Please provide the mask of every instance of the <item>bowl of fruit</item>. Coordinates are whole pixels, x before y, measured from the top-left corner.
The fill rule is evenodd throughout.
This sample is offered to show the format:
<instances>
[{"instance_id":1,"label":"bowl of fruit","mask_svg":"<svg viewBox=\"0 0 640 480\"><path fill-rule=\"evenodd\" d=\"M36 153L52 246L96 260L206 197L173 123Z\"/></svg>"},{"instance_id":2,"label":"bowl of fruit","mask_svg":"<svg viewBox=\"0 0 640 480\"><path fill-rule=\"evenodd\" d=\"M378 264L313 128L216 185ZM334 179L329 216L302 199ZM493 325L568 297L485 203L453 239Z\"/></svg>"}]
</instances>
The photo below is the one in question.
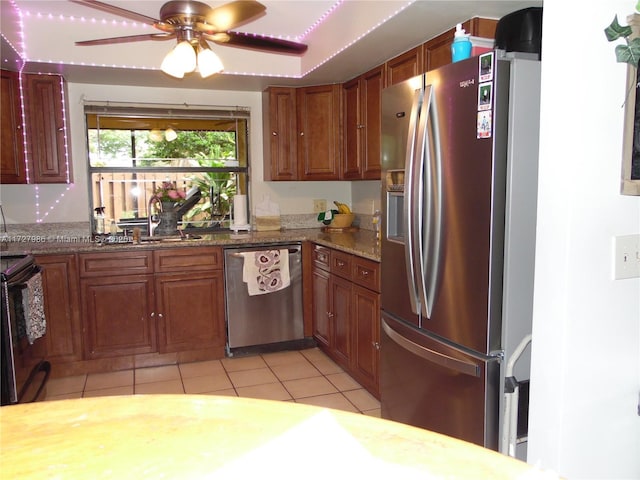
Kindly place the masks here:
<instances>
[{"instance_id":1,"label":"bowl of fruit","mask_svg":"<svg viewBox=\"0 0 640 480\"><path fill-rule=\"evenodd\" d=\"M340 202L334 201L334 203L338 209L338 213L334 214L329 225L332 228L346 228L350 227L355 219L355 214L352 213L349 207L345 204Z\"/></svg>"}]
</instances>

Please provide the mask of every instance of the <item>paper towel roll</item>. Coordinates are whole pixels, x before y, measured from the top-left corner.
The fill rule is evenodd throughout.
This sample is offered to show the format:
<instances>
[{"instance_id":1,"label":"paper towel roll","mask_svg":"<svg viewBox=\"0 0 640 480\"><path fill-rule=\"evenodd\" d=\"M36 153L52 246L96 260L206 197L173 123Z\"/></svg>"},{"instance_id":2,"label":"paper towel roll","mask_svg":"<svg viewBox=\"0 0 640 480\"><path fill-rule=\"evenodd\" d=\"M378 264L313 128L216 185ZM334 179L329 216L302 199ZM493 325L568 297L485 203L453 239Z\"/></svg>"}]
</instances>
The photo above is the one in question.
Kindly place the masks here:
<instances>
[{"instance_id":1,"label":"paper towel roll","mask_svg":"<svg viewBox=\"0 0 640 480\"><path fill-rule=\"evenodd\" d=\"M233 202L234 214L234 225L247 225L247 199L246 195L239 194L234 196Z\"/></svg>"}]
</instances>

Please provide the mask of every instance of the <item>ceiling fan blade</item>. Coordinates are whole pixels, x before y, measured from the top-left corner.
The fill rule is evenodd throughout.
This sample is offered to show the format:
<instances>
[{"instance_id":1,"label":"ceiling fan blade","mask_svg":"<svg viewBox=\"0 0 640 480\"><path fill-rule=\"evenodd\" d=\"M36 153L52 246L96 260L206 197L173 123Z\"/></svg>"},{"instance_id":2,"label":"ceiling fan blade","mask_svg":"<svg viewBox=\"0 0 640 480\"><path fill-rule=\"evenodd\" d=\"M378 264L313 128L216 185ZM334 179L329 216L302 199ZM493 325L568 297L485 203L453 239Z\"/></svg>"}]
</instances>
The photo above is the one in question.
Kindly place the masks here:
<instances>
[{"instance_id":1,"label":"ceiling fan blade","mask_svg":"<svg viewBox=\"0 0 640 480\"><path fill-rule=\"evenodd\" d=\"M168 40L176 37L176 33L161 33L157 34L145 34L121 37L117 37L83 41L75 42L75 46L89 46L113 44L125 43L149 40Z\"/></svg>"},{"instance_id":2,"label":"ceiling fan blade","mask_svg":"<svg viewBox=\"0 0 640 480\"><path fill-rule=\"evenodd\" d=\"M208 37L209 39L218 44L222 45L253 49L281 54L302 54L307 50L308 46L304 44L282 39L238 32L226 32L226 34L220 34Z\"/></svg>"},{"instance_id":3,"label":"ceiling fan blade","mask_svg":"<svg viewBox=\"0 0 640 480\"><path fill-rule=\"evenodd\" d=\"M248 22L265 13L266 7L257 1L253 0L236 0L213 9L207 14L206 19L207 24L211 25L214 30L219 32L226 31Z\"/></svg>"},{"instance_id":4,"label":"ceiling fan blade","mask_svg":"<svg viewBox=\"0 0 640 480\"><path fill-rule=\"evenodd\" d=\"M96 9L109 13L121 16L137 22L152 25L152 26L160 22L159 20L125 9L99 1L93 0L69 0L74 3L75 3Z\"/></svg>"}]
</instances>

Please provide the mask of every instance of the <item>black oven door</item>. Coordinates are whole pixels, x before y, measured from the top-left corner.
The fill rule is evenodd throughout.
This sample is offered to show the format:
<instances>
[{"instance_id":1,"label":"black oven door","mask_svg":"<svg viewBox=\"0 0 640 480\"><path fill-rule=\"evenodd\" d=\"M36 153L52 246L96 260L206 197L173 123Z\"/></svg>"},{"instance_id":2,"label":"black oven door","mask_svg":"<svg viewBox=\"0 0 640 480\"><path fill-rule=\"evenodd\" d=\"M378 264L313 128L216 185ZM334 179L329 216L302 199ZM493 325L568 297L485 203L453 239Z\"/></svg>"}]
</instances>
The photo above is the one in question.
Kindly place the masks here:
<instances>
[{"instance_id":1,"label":"black oven door","mask_svg":"<svg viewBox=\"0 0 640 480\"><path fill-rule=\"evenodd\" d=\"M32 342L28 341L24 334L25 328L21 323L25 319L18 314L22 307L20 301L20 291L25 288L25 282L39 272L40 268L29 255L2 256L1 293L2 300L0 337L1 341L1 356L0 360L1 374L1 405L32 402L43 399L45 386L49 376L51 367L49 362L45 361L46 348L45 337L41 337Z\"/></svg>"}]
</instances>

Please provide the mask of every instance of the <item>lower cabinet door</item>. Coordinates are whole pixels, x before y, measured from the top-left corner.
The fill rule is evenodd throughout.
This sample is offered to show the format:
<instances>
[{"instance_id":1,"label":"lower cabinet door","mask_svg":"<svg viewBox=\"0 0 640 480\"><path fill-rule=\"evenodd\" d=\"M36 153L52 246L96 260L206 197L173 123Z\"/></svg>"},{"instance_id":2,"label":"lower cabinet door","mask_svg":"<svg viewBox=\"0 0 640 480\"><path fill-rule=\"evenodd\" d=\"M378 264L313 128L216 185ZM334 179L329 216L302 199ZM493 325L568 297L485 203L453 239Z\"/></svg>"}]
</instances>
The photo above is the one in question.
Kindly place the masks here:
<instances>
[{"instance_id":1,"label":"lower cabinet door","mask_svg":"<svg viewBox=\"0 0 640 480\"><path fill-rule=\"evenodd\" d=\"M154 296L153 275L132 275L130 276L111 276L81 279L81 292L83 317L86 323L85 340L85 354L87 359L156 352L156 329L153 314Z\"/></svg>"},{"instance_id":2,"label":"lower cabinet door","mask_svg":"<svg viewBox=\"0 0 640 480\"><path fill-rule=\"evenodd\" d=\"M314 268L312 276L313 292L313 335L317 342L322 346L329 348L332 343L332 337L330 316L331 316L329 297L329 284L330 274L322 269Z\"/></svg>"},{"instance_id":3,"label":"lower cabinet door","mask_svg":"<svg viewBox=\"0 0 640 480\"><path fill-rule=\"evenodd\" d=\"M364 288L360 286L354 285L352 299L353 303L354 343L354 351L352 357L352 372L355 378L372 393L379 394L379 379L380 320L379 293Z\"/></svg>"},{"instance_id":4,"label":"lower cabinet door","mask_svg":"<svg viewBox=\"0 0 640 480\"><path fill-rule=\"evenodd\" d=\"M351 294L352 286L350 281L342 278L335 275L331 275L331 296L332 316L334 332L332 348L337 358L338 362L346 366L348 365L351 357L352 327L352 309Z\"/></svg>"},{"instance_id":5,"label":"lower cabinet door","mask_svg":"<svg viewBox=\"0 0 640 480\"><path fill-rule=\"evenodd\" d=\"M158 348L160 353L173 352L213 347L224 347L225 343L224 304L224 284L221 271L191 274L187 279L184 275L155 275L157 310L156 314L158 329Z\"/></svg>"}]
</instances>

